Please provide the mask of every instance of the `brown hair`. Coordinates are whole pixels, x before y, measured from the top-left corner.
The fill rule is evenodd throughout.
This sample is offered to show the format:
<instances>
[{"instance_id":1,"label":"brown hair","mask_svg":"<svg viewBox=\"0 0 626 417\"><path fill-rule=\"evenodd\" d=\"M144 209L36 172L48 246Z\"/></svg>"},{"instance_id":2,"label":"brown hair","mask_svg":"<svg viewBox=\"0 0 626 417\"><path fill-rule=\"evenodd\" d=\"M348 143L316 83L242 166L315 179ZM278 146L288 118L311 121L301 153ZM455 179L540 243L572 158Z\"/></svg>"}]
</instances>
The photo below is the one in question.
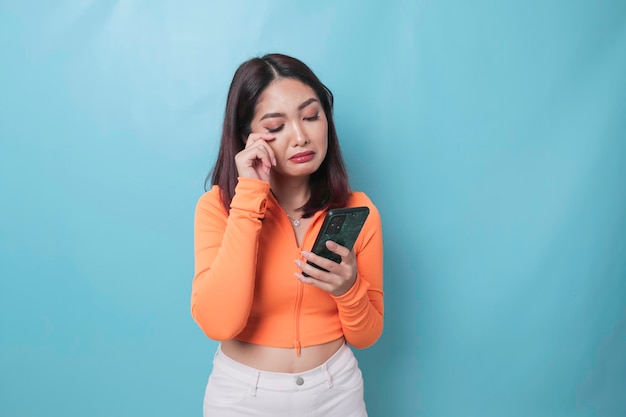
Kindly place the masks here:
<instances>
[{"instance_id":1,"label":"brown hair","mask_svg":"<svg viewBox=\"0 0 626 417\"><path fill-rule=\"evenodd\" d=\"M239 66L232 80L228 94L218 157L212 172L207 177L205 185L211 177L211 185L218 185L221 191L221 200L227 212L233 197L238 175L234 161L235 155L245 148L245 141L251 130L251 123L259 97L271 82L279 78L289 78L297 80L311 87L318 97L325 113L328 124L328 146L325 158L317 171L310 176L311 195L308 201L302 208L304 217L310 217L315 211L325 208L344 207L350 194L348 178L341 152L332 114L334 99L332 93L317 77L306 64L292 57L279 54L269 54L262 57L250 59Z\"/></svg>"}]
</instances>

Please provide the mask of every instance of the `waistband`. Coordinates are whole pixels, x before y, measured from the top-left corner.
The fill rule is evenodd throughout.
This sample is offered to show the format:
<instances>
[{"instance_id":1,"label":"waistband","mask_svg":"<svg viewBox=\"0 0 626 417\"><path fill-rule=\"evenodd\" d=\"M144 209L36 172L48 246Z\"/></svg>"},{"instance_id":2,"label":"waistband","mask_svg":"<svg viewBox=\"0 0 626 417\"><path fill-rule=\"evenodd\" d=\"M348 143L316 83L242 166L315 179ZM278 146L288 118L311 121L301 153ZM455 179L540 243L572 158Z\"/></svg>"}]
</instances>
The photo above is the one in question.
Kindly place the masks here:
<instances>
[{"instance_id":1,"label":"waistband","mask_svg":"<svg viewBox=\"0 0 626 417\"><path fill-rule=\"evenodd\" d=\"M344 343L337 352L322 365L307 371L296 373L282 373L262 371L236 361L227 356L221 349L221 344L218 348L213 361L214 371L221 368L231 377L242 383L250 386L252 395L256 393L257 388L281 391L301 391L313 388L321 384L325 384L330 387L333 385L333 377L347 367L358 366L352 350Z\"/></svg>"}]
</instances>

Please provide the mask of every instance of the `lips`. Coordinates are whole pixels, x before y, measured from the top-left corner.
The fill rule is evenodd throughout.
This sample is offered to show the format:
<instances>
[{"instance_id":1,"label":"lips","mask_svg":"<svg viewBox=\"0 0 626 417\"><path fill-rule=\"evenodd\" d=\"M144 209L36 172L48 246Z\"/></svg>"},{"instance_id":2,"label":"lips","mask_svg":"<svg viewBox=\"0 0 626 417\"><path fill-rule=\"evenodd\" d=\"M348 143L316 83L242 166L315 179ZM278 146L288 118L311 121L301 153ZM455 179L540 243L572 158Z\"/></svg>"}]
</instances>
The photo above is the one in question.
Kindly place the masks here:
<instances>
[{"instance_id":1,"label":"lips","mask_svg":"<svg viewBox=\"0 0 626 417\"><path fill-rule=\"evenodd\" d=\"M311 151L306 151L308 152L303 152L293 155L289 160L295 163L304 163L309 161L314 158L315 153Z\"/></svg>"}]
</instances>

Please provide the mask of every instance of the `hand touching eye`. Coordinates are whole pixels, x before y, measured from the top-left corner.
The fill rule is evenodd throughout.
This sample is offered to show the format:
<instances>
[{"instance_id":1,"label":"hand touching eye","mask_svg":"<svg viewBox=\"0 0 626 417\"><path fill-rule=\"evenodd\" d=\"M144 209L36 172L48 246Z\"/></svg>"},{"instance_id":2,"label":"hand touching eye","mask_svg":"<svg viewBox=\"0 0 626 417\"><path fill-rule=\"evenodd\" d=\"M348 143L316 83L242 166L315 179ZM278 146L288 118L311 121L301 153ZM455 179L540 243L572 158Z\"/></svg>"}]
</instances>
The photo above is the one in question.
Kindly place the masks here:
<instances>
[{"instance_id":1,"label":"hand touching eye","mask_svg":"<svg viewBox=\"0 0 626 417\"><path fill-rule=\"evenodd\" d=\"M235 162L239 176L258 179L269 182L271 167L276 165L276 159L273 151L267 143L276 139L271 133L251 133L247 139L245 148L235 156Z\"/></svg>"}]
</instances>

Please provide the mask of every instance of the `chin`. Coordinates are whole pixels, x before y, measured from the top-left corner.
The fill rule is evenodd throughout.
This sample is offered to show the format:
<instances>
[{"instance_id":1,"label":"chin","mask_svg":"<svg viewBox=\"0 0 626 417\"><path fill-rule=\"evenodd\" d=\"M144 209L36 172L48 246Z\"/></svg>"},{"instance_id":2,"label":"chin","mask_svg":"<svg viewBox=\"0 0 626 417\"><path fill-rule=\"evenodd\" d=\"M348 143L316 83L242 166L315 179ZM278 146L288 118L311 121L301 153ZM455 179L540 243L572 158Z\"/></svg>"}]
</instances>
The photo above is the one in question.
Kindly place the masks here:
<instances>
[{"instance_id":1,"label":"chin","mask_svg":"<svg viewBox=\"0 0 626 417\"><path fill-rule=\"evenodd\" d=\"M292 169L287 171L283 171L279 172L275 171L275 174L280 177L291 178L307 177L315 173L319 168L319 166L311 166L309 167L302 167L299 169Z\"/></svg>"}]
</instances>

